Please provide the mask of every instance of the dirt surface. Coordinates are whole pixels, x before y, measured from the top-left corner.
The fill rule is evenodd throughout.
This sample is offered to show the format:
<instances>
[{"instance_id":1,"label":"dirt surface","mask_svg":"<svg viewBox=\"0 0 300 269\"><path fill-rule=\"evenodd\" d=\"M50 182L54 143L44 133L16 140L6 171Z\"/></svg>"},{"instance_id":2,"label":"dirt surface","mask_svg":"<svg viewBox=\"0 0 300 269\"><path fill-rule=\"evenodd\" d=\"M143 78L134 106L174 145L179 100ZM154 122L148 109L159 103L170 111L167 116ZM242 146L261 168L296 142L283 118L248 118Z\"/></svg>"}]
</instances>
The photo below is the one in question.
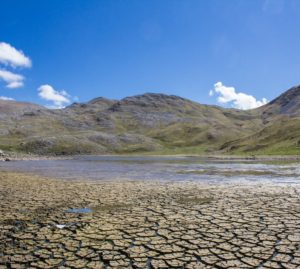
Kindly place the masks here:
<instances>
[{"instance_id":1,"label":"dirt surface","mask_svg":"<svg viewBox=\"0 0 300 269\"><path fill-rule=\"evenodd\" d=\"M94 182L67 181L41 178L36 176L9 172L0 172L0 268L218 268L300 268L300 189L292 186L276 186L264 185L216 187L190 182L181 182L171 183L134 181Z\"/></svg>"}]
</instances>

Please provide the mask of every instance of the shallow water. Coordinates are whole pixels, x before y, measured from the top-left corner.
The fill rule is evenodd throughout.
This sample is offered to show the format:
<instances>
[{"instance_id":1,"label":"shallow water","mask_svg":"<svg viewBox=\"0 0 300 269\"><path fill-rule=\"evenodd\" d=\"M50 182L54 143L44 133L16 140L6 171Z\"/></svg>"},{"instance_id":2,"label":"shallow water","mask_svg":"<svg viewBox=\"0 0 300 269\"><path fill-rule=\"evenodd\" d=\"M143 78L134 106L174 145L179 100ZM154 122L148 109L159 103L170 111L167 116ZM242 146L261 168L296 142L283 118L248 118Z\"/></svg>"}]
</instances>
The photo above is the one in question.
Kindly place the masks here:
<instances>
[{"instance_id":1,"label":"shallow water","mask_svg":"<svg viewBox=\"0 0 300 269\"><path fill-rule=\"evenodd\" d=\"M209 184L259 184L263 183L284 184L300 184L300 162L287 162L283 163L273 162L260 162L253 160L215 160L196 157L186 157L126 156L77 156L69 160L43 160L2 162L0 165L1 169L13 171L30 172L44 176L66 179L107 180L151 180L174 181L198 181Z\"/></svg>"},{"instance_id":2,"label":"shallow water","mask_svg":"<svg viewBox=\"0 0 300 269\"><path fill-rule=\"evenodd\" d=\"M92 213L93 212L92 209L84 207L85 208L71 208L66 211L66 213L69 213L82 214Z\"/></svg>"}]
</instances>

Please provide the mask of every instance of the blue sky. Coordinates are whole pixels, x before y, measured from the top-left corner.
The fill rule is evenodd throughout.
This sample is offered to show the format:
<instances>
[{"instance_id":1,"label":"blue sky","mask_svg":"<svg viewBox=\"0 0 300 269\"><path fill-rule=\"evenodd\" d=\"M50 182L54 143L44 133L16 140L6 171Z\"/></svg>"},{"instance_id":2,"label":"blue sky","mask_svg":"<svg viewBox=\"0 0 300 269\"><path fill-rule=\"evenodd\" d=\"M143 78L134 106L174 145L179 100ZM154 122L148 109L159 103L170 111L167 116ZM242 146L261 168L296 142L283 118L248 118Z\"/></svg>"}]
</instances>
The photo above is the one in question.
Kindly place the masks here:
<instances>
[{"instance_id":1,"label":"blue sky","mask_svg":"<svg viewBox=\"0 0 300 269\"><path fill-rule=\"evenodd\" d=\"M150 0L146 1L140 0L48 0L29 0L25 1L1 0L0 33L0 41L15 49L30 61L31 65L16 65L12 61L0 59L0 70L23 76L23 80L12 82L22 82L23 86L7 88L10 82L0 79L0 96L9 97L19 101L28 101L50 106L61 106L69 104L62 100L55 103L54 99L59 95L71 102L78 100L84 102L99 96L116 99L147 92L156 92L179 95L203 103L244 108L242 99L250 95L254 96L253 106L264 103L263 98L271 100L290 87L300 83L300 1L268 0L252 1L194 0Z\"/></svg>"}]
</instances>

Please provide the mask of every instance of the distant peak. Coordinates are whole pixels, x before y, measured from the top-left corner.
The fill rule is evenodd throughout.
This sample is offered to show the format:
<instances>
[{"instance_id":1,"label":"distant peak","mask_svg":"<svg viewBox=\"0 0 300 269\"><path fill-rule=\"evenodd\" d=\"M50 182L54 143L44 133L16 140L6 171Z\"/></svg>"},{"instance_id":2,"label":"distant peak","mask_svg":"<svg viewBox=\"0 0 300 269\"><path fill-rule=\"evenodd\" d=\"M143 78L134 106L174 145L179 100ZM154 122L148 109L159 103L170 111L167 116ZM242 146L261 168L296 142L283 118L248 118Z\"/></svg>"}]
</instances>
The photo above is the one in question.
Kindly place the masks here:
<instances>
[{"instance_id":1,"label":"distant peak","mask_svg":"<svg viewBox=\"0 0 300 269\"><path fill-rule=\"evenodd\" d=\"M262 107L264 116L264 118L269 118L269 117L282 114L291 116L295 116L300 114L300 85L298 85L291 88L273 100L268 104Z\"/></svg>"},{"instance_id":2,"label":"distant peak","mask_svg":"<svg viewBox=\"0 0 300 269\"><path fill-rule=\"evenodd\" d=\"M169 99L176 100L188 100L178 96L174 95L170 95L161 93L143 93L145 94L136 95L127 97L122 99L121 101L138 100L154 100L171 100Z\"/></svg>"},{"instance_id":3,"label":"distant peak","mask_svg":"<svg viewBox=\"0 0 300 269\"><path fill-rule=\"evenodd\" d=\"M114 102L114 100L112 100L102 97L99 97L95 98L89 101L88 104L96 104L100 103L101 104L105 103L106 104L110 104Z\"/></svg>"},{"instance_id":4,"label":"distant peak","mask_svg":"<svg viewBox=\"0 0 300 269\"><path fill-rule=\"evenodd\" d=\"M300 85L296 85L298 86L295 86L286 91L276 98L269 103L271 104L278 103L282 105L284 105L289 102L296 98L298 98L300 95Z\"/></svg>"}]
</instances>

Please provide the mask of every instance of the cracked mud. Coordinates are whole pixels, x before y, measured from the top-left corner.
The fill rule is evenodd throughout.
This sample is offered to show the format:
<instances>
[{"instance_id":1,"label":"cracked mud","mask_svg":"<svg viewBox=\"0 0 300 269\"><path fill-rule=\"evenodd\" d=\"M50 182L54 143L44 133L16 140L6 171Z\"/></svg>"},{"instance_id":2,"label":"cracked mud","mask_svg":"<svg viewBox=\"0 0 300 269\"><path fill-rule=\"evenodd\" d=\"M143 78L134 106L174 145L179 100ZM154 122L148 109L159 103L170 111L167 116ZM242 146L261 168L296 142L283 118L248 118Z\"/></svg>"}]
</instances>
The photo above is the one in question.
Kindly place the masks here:
<instances>
[{"instance_id":1,"label":"cracked mud","mask_svg":"<svg viewBox=\"0 0 300 269\"><path fill-rule=\"evenodd\" d=\"M300 202L299 189L291 186L270 186L266 185L218 187L202 185L194 182L120 182L86 182L44 179L34 176L8 172L0 172L0 198L1 202L0 217L0 268L221 268L300 268Z\"/></svg>"}]
</instances>

